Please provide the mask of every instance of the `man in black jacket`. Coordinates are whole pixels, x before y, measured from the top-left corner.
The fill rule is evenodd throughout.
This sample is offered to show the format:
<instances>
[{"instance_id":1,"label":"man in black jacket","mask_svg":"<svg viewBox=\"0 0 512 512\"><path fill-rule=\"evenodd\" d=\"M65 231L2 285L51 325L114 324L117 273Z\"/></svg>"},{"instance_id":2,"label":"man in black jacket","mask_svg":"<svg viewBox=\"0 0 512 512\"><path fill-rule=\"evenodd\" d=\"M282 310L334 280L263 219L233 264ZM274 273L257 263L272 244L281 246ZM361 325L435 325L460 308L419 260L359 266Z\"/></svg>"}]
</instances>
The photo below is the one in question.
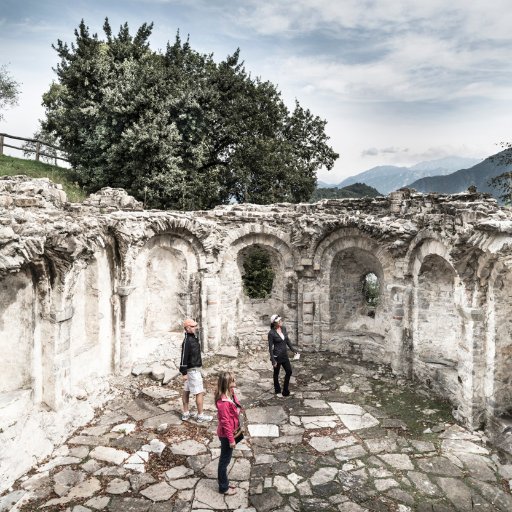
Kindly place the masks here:
<instances>
[{"instance_id":1,"label":"man in black jacket","mask_svg":"<svg viewBox=\"0 0 512 512\"><path fill-rule=\"evenodd\" d=\"M207 422L212 420L212 416L203 414L203 397L205 393L202 376L200 370L202 366L201 349L199 341L195 334L198 323L191 319L186 319L184 322L185 335L182 346L180 366L179 370L183 377L184 387L182 398L183 406L182 420L188 420L191 416L189 409L189 404L190 394L195 395L197 410L197 415L195 418L197 422Z\"/></svg>"}]
</instances>

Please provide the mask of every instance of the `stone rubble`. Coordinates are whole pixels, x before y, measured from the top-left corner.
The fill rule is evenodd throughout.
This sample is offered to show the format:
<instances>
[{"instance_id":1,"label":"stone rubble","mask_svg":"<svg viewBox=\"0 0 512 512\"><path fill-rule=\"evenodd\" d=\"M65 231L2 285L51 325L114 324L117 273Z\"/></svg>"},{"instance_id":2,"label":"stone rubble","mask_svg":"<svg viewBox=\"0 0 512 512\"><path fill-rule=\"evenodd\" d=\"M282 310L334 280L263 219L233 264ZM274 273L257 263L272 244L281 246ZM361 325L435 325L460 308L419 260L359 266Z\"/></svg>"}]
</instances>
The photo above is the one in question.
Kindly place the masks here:
<instances>
[{"instance_id":1,"label":"stone rubble","mask_svg":"<svg viewBox=\"0 0 512 512\"><path fill-rule=\"evenodd\" d=\"M423 396L413 385L398 381L395 375L380 367L379 379L366 380L377 369L373 365L326 352L319 358L305 354L300 362L294 362L293 397L279 398L272 393L271 368L256 354L242 354L238 360L227 357L217 358L214 365L206 368L209 393L206 397L206 409L213 415L212 391L217 371L229 369L235 371L247 422L246 437L237 447L229 469L230 479L238 488L234 496L223 496L218 493L216 478L218 456L220 452L215 420L209 424L199 424L192 420L180 422L180 379L175 379L159 393L149 393L151 377L132 376L118 398L108 403L91 424L74 433L49 459L18 480L10 491L0 497L0 512L64 511L69 512L136 512L236 510L248 512L321 510L347 512L380 511L422 512L511 511L512 464L487 445L482 432L471 432L453 422L445 404ZM322 377L322 390L310 391L311 377L326 366L337 369L333 377ZM155 432L158 421L146 422L162 414L176 418L169 430L162 434ZM339 376L351 384L350 400L340 389ZM445 427L440 433L432 432L432 427L441 424ZM416 397L413 401L404 400L412 394Z\"/></svg>"},{"instance_id":2,"label":"stone rubble","mask_svg":"<svg viewBox=\"0 0 512 512\"><path fill-rule=\"evenodd\" d=\"M63 190L48 180L18 176L0 178L0 352L6 355L0 361L0 444L3 448L0 469L0 491L6 489L35 463L45 459L65 438L68 432L88 422L111 395L109 377L130 373L145 381L146 395L137 398L110 427L130 420L164 435L179 421L163 406L157 415L158 387L170 385L177 374L183 320L187 315L199 321L203 349L229 359L265 343L270 313L277 312L285 318L293 340L303 349L330 351L390 365L397 374L427 384L430 392L451 401L454 416L469 428L483 428L494 445L512 454L511 328L508 320L512 309L512 212L484 194L473 192L452 195L418 194L408 188L395 191L387 197L321 201L314 204L243 205L231 204L200 212L147 211L123 190L106 187L79 204L69 203ZM329 368L323 368L304 385L302 400L325 399L325 405L305 405L291 414L290 425L302 428L338 428L338 421L354 434L377 427L408 432L410 428L404 419L380 416L386 397L363 409L332 410L352 403L352 395L371 388L382 376L380 371L336 379ZM264 300L251 300L244 291L242 262L255 246L267 252L275 274L271 296ZM372 276L379 282L378 305L369 303L360 281ZM361 446L336 446L331 454L339 460L358 459ZM119 448L132 455L146 443L132 440ZM96 437L95 446L104 446L105 431L79 435ZM301 433L279 434L275 443L292 440ZM424 430L441 434L446 425L433 423ZM326 399L335 378L338 395ZM457 454L456 443L449 443L451 461ZM434 408L423 407L434 418Z\"/></svg>"}]
</instances>

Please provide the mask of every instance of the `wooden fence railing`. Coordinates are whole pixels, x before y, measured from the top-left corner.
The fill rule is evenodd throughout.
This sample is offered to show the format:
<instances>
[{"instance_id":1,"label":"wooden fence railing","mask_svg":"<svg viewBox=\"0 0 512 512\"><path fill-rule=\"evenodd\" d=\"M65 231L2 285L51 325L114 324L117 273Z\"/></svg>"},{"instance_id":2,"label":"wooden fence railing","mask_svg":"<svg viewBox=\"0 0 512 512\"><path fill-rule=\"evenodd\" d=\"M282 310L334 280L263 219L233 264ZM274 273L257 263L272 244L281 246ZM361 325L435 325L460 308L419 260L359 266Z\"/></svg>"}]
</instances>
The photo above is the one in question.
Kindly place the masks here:
<instances>
[{"instance_id":1,"label":"wooden fence railing","mask_svg":"<svg viewBox=\"0 0 512 512\"><path fill-rule=\"evenodd\" d=\"M4 154L4 148L9 148L19 150L28 153L35 153L35 160L39 161L41 156L57 160L61 160L69 163L69 160L54 153L50 154L43 151L44 147L51 148L59 152L63 153L59 147L36 139L30 139L11 135L4 133L0 133L0 155ZM10 139L23 141L35 144L34 148L23 146L16 146L6 143L4 139Z\"/></svg>"}]
</instances>

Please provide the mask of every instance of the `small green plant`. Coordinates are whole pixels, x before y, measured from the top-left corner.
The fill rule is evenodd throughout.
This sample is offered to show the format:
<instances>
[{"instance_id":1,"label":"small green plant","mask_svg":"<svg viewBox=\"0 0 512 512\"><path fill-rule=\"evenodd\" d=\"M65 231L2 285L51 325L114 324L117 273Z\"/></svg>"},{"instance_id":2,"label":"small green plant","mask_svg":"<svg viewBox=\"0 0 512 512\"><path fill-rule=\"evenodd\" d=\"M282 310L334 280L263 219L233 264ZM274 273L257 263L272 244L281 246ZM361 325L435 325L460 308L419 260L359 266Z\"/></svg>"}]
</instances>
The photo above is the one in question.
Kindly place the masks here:
<instances>
[{"instance_id":1,"label":"small green plant","mask_svg":"<svg viewBox=\"0 0 512 512\"><path fill-rule=\"evenodd\" d=\"M252 247L243 254L243 268L244 270L242 278L245 294L252 299L263 299L269 297L271 293L275 274L271 262L271 257L267 251L260 247Z\"/></svg>"},{"instance_id":2,"label":"small green plant","mask_svg":"<svg viewBox=\"0 0 512 512\"><path fill-rule=\"evenodd\" d=\"M379 281L377 275L372 272L366 274L363 278L362 287L362 291L364 299L366 305L373 308L377 307L379 300L380 288Z\"/></svg>"}]
</instances>

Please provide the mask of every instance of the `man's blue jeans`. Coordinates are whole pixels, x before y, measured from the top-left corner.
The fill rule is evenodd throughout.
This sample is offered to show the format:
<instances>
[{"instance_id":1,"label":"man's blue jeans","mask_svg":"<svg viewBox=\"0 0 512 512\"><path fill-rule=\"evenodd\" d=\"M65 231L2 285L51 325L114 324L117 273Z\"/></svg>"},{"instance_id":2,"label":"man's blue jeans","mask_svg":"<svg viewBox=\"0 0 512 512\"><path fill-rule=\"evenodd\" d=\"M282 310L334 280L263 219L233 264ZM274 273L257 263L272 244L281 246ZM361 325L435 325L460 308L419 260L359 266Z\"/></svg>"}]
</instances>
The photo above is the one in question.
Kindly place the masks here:
<instances>
[{"instance_id":1,"label":"man's blue jeans","mask_svg":"<svg viewBox=\"0 0 512 512\"><path fill-rule=\"evenodd\" d=\"M224 437L220 437L221 449L218 466L218 476L219 492L224 493L228 491L229 487L229 482L227 473L227 469L231 460L233 449L229 446L229 442L228 438Z\"/></svg>"}]
</instances>

